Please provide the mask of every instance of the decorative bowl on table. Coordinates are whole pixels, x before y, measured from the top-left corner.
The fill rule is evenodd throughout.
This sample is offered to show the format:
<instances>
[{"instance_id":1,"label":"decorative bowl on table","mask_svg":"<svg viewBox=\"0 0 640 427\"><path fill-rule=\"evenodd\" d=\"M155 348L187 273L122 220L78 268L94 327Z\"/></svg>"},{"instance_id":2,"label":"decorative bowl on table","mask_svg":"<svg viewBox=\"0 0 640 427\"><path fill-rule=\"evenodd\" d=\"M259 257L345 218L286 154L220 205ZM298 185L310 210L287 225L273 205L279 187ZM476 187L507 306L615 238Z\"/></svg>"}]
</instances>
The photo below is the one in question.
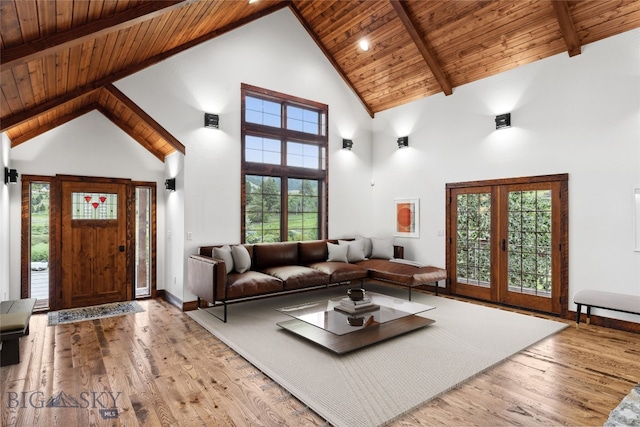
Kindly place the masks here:
<instances>
[{"instance_id":1,"label":"decorative bowl on table","mask_svg":"<svg viewBox=\"0 0 640 427\"><path fill-rule=\"evenodd\" d=\"M348 297L353 301L360 301L364 299L366 293L364 289L360 288L349 288L347 292Z\"/></svg>"},{"instance_id":2,"label":"decorative bowl on table","mask_svg":"<svg viewBox=\"0 0 640 427\"><path fill-rule=\"evenodd\" d=\"M353 316L349 316L347 319L347 323L351 326L355 326L357 327L364 326L365 322L365 320L364 316L360 317Z\"/></svg>"}]
</instances>

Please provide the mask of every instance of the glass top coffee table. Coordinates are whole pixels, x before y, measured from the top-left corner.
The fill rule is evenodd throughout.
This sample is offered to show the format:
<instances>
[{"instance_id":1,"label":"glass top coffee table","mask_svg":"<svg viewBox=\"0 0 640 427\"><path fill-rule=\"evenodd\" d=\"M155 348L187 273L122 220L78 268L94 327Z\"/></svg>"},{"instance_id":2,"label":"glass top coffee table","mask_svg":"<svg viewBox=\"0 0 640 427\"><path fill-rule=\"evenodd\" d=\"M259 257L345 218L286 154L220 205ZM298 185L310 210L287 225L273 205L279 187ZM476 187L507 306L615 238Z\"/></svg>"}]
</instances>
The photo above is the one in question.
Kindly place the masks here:
<instances>
[{"instance_id":1,"label":"glass top coffee table","mask_svg":"<svg viewBox=\"0 0 640 427\"><path fill-rule=\"evenodd\" d=\"M404 334L434 323L436 321L417 315L435 308L435 307L396 298L373 292L367 292L366 296L372 305L354 313L347 312L349 307L341 300L349 301L347 297L340 297L281 308L277 311L292 317L294 319L277 323L277 325L288 331L311 341L338 354L342 354Z\"/></svg>"}]
</instances>

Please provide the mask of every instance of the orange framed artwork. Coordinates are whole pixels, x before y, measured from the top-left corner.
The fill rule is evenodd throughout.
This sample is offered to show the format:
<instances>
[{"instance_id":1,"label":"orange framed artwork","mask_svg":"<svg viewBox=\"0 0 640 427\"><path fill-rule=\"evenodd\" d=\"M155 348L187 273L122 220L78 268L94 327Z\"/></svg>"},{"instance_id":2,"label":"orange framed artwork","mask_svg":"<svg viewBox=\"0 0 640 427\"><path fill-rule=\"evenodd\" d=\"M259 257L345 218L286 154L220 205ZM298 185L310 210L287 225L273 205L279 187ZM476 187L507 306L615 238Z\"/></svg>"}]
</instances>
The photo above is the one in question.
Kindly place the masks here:
<instances>
[{"instance_id":1,"label":"orange framed artwork","mask_svg":"<svg viewBox=\"0 0 640 427\"><path fill-rule=\"evenodd\" d=\"M396 199L395 202L395 236L408 237L419 237L419 199Z\"/></svg>"}]
</instances>

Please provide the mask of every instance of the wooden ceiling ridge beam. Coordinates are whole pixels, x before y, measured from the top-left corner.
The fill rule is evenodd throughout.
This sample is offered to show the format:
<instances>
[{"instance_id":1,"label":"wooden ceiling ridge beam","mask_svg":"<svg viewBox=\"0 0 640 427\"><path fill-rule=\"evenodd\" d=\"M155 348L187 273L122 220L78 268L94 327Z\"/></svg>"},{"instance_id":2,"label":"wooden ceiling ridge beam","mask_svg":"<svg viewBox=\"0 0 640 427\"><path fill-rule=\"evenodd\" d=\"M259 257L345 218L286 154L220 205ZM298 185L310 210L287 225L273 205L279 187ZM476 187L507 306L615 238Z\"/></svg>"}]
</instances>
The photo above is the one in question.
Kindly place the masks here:
<instances>
[{"instance_id":1,"label":"wooden ceiling ridge beam","mask_svg":"<svg viewBox=\"0 0 640 427\"><path fill-rule=\"evenodd\" d=\"M445 94L446 95L452 95L452 86L431 50L423 38L420 34L407 9L401 0L389 0L397 14L423 58Z\"/></svg>"},{"instance_id":2,"label":"wooden ceiling ridge beam","mask_svg":"<svg viewBox=\"0 0 640 427\"><path fill-rule=\"evenodd\" d=\"M14 148L19 145L46 132L73 120L98 108L98 104L94 102L81 107L65 115L58 117L51 121L37 127L12 139L11 140L11 147Z\"/></svg>"},{"instance_id":3,"label":"wooden ceiling ridge beam","mask_svg":"<svg viewBox=\"0 0 640 427\"><path fill-rule=\"evenodd\" d=\"M581 53L581 43L580 38L577 32L569 8L567 0L551 0L562 35L563 35L569 56L572 57Z\"/></svg>"},{"instance_id":4,"label":"wooden ceiling ridge beam","mask_svg":"<svg viewBox=\"0 0 640 427\"><path fill-rule=\"evenodd\" d=\"M45 37L10 48L3 50L0 60L0 65L4 68L11 68L35 60L59 50L77 45L94 38L132 26L182 7L194 0L167 0L146 2L139 6L121 12L110 17L97 20L61 33L49 35Z\"/></svg>"},{"instance_id":5,"label":"wooden ceiling ridge beam","mask_svg":"<svg viewBox=\"0 0 640 427\"><path fill-rule=\"evenodd\" d=\"M109 94L113 96L134 114L142 120L172 147L184 155L186 150L184 145L176 138L156 121L134 102L112 84L108 84L104 88Z\"/></svg>"},{"instance_id":6,"label":"wooden ceiling ridge beam","mask_svg":"<svg viewBox=\"0 0 640 427\"><path fill-rule=\"evenodd\" d=\"M374 116L374 112L370 105L368 105L361 93L359 93L355 86L342 69L333 56L326 48L318 36L313 30L309 23L305 19L300 11L294 3L290 2L288 5L290 9L307 32L326 57L343 80L353 91L359 99L372 119Z\"/></svg>"}]
</instances>

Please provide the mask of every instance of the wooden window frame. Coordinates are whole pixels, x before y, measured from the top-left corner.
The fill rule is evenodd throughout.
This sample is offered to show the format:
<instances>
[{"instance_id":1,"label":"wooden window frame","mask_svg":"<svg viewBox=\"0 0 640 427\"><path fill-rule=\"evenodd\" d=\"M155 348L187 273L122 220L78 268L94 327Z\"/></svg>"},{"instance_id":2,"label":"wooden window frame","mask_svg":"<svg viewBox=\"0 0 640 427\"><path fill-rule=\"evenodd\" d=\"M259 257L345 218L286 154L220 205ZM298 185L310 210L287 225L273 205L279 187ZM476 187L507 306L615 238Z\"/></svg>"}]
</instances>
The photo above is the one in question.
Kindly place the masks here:
<instances>
[{"instance_id":1,"label":"wooden window frame","mask_svg":"<svg viewBox=\"0 0 640 427\"><path fill-rule=\"evenodd\" d=\"M241 88L241 234L241 242L246 243L246 175L254 175L281 178L281 214L280 241L287 241L288 235L287 201L288 193L288 179L305 179L318 181L318 238L323 239L327 237L328 223L328 115L328 105L257 87L242 83ZM247 162L245 158L245 135L277 139L281 141L281 161L278 165L262 163ZM245 121L246 96L248 95L279 103L281 107L281 127L268 126ZM317 110L325 115L324 123L319 122L318 135L286 129L286 108L290 104L301 108ZM307 144L319 146L319 164L317 169L291 166L286 165L288 142L295 142Z\"/></svg>"}]
</instances>

